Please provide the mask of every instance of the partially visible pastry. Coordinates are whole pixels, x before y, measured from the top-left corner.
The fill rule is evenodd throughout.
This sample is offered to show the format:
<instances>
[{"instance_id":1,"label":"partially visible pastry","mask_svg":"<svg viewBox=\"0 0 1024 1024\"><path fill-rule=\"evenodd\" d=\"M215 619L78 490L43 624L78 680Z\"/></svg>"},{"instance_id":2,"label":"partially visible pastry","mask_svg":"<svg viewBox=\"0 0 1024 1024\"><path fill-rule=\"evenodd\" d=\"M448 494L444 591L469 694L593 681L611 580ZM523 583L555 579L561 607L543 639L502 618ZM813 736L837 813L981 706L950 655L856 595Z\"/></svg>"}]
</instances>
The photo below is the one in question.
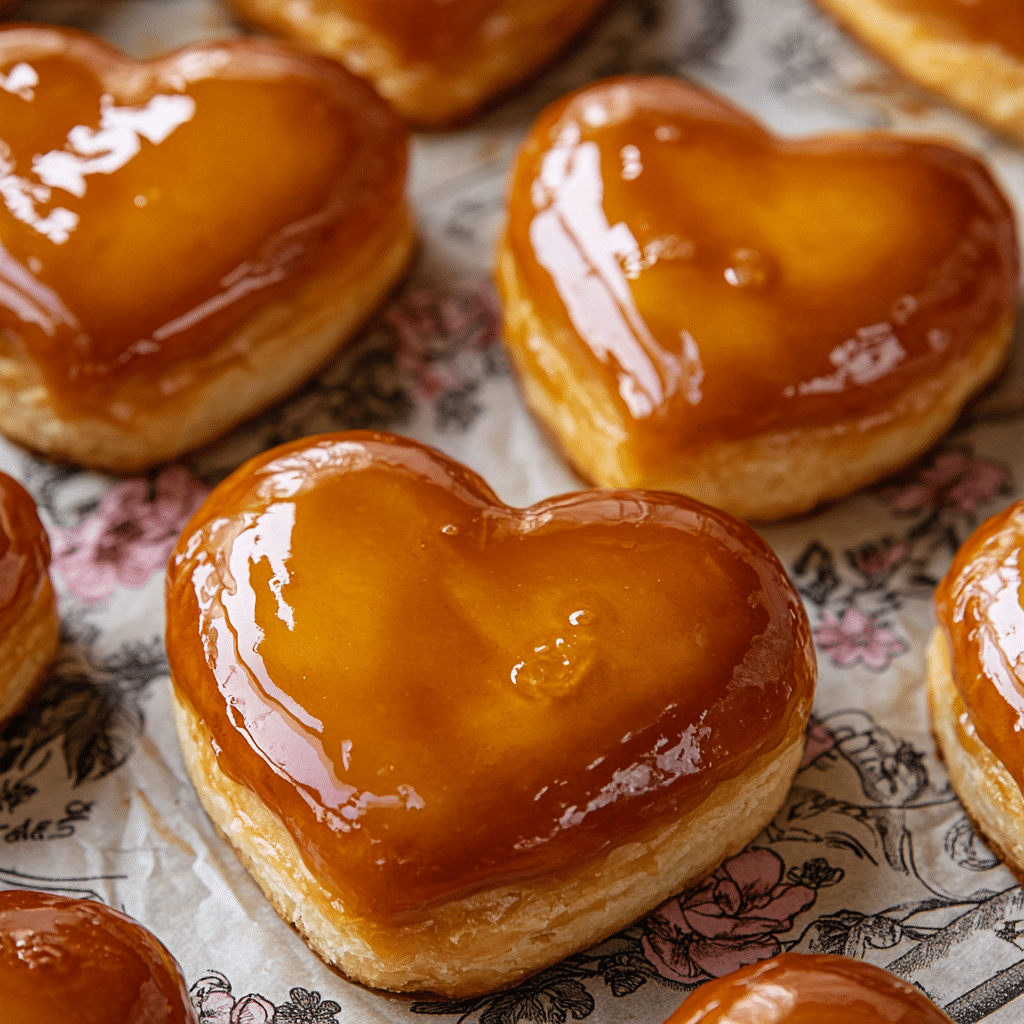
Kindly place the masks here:
<instances>
[{"instance_id":1,"label":"partially visible pastry","mask_svg":"<svg viewBox=\"0 0 1024 1024\"><path fill-rule=\"evenodd\" d=\"M599 82L553 104L539 117L522 147L510 186L506 227L499 241L496 273L504 308L504 338L530 407L584 479L599 486L655 488L682 492L744 518L772 519L800 513L890 474L925 450L954 422L965 402L998 372L1008 355L1018 287L1019 260L1013 211L982 164L959 149L877 133L841 134L794 141L775 138L748 115L710 93L673 78L628 77Z\"/></svg>"},{"instance_id":2,"label":"partially visible pastry","mask_svg":"<svg viewBox=\"0 0 1024 1024\"><path fill-rule=\"evenodd\" d=\"M26 890L0 890L0 1020L7 1024L197 1024L180 969L168 951L150 932L128 916L95 901Z\"/></svg>"},{"instance_id":3,"label":"partially visible pastry","mask_svg":"<svg viewBox=\"0 0 1024 1024\"><path fill-rule=\"evenodd\" d=\"M981 525L959 550L950 570L935 592L937 627L928 650L927 683L933 729L953 785L963 805L988 842L1019 878L1024 878L1024 748L1021 741L1021 727L1024 722L1024 597L1021 556L1024 549L1024 502L1018 502Z\"/></svg>"},{"instance_id":4,"label":"partially visible pastry","mask_svg":"<svg viewBox=\"0 0 1024 1024\"><path fill-rule=\"evenodd\" d=\"M772 959L751 964L729 975L708 982L692 993L664 1024L952 1024L949 1017L914 986L869 962L836 955L784 953Z\"/></svg>"},{"instance_id":5,"label":"partially visible pastry","mask_svg":"<svg viewBox=\"0 0 1024 1024\"><path fill-rule=\"evenodd\" d=\"M1016 0L818 0L820 6L908 77L933 90L991 126L1024 142L1024 7Z\"/></svg>"},{"instance_id":6,"label":"partially visible pastry","mask_svg":"<svg viewBox=\"0 0 1024 1024\"><path fill-rule=\"evenodd\" d=\"M405 198L406 132L402 123L367 85L330 61L272 41L241 40L192 46L149 62L135 62L100 40L76 31L39 25L0 28L0 375L0 431L43 455L115 472L136 471L204 444L294 389L323 364L372 312L405 269L414 240Z\"/></svg>"},{"instance_id":7,"label":"partially visible pastry","mask_svg":"<svg viewBox=\"0 0 1024 1024\"><path fill-rule=\"evenodd\" d=\"M564 495L521 510L504 506L478 476L432 449L392 435L354 432L305 439L261 454L216 487L185 530L168 567L167 647L184 759L204 807L280 913L324 959L358 982L375 988L463 997L505 987L628 925L741 850L778 812L799 764L816 671L805 611L775 556L751 529L717 511L676 495L618 491Z\"/></svg>"},{"instance_id":8,"label":"partially visible pastry","mask_svg":"<svg viewBox=\"0 0 1024 1024\"><path fill-rule=\"evenodd\" d=\"M59 621L54 593L49 576L50 549L47 535L39 519L34 502L19 482L0 472L0 728L24 704L43 681L57 650L59 635Z\"/></svg>"},{"instance_id":9,"label":"partially visible pastry","mask_svg":"<svg viewBox=\"0 0 1024 1024\"><path fill-rule=\"evenodd\" d=\"M420 126L441 127L466 117L492 97L525 78L567 44L584 27L606 0L305 0L229 0L233 7L247 20L275 34L298 41L341 61L353 72L367 78L404 118Z\"/></svg>"}]
</instances>

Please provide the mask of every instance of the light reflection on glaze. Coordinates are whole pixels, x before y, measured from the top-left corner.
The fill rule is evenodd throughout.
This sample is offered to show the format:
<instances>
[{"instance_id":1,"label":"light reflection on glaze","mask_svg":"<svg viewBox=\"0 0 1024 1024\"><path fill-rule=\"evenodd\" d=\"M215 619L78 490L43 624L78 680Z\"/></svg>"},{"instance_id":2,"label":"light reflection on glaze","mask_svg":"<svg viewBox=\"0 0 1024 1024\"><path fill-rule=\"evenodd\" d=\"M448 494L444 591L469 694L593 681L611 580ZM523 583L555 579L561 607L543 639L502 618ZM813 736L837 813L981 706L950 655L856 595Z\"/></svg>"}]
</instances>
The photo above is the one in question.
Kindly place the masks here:
<instances>
[{"instance_id":1,"label":"light reflection on glaze","mask_svg":"<svg viewBox=\"0 0 1024 1024\"><path fill-rule=\"evenodd\" d=\"M195 113L195 101L189 96L156 95L143 107L117 107L109 95L100 96L100 118L98 130L79 124L68 130L65 148L32 155L30 172L37 180L21 176L15 163L0 156L0 194L12 216L37 231L56 245L64 244L81 221L78 214L62 206L54 206L43 216L36 205L53 203L52 189L57 189L81 199L87 194L86 176L97 174L111 174L125 167L140 151L142 138L155 145L161 143L177 128L192 119ZM17 65L12 71L12 78L21 67L31 71L31 78L23 74L18 80L38 85L38 77L31 65ZM7 89L26 100L35 99L23 89Z\"/></svg>"},{"instance_id":2,"label":"light reflection on glaze","mask_svg":"<svg viewBox=\"0 0 1024 1024\"><path fill-rule=\"evenodd\" d=\"M239 41L195 47L141 66L90 37L54 28L21 26L0 33L0 341L31 358L63 415L95 415L123 422L201 382L205 367L248 357L244 339L228 350L223 340L270 300L282 301L303 283L318 260L338 259L347 237L362 237L400 200L404 173L404 129L365 86L333 65L268 44Z\"/></svg>"},{"instance_id":3,"label":"light reflection on glaze","mask_svg":"<svg viewBox=\"0 0 1024 1024\"><path fill-rule=\"evenodd\" d=\"M217 556L226 554L226 561L209 557L207 548L198 547L193 537L190 552L195 561L191 582L199 601L200 627L207 658L233 725L246 737L256 753L277 772L289 778L302 798L332 830L344 832L357 827L368 809L386 807L421 808L422 802L411 785L398 784L395 795L379 795L341 782L319 739L325 727L271 677L259 650L266 636L257 619L257 592L251 581L253 568L265 561L272 574L266 585L276 604L276 619L292 632L295 627L295 611L283 597L283 589L290 581L291 533L294 526L295 504L279 502L270 505L260 515L243 515L239 521L219 520L212 525L209 547ZM348 739L341 741L342 768L349 769L354 743Z\"/></svg>"},{"instance_id":4,"label":"light reflection on glaze","mask_svg":"<svg viewBox=\"0 0 1024 1024\"><path fill-rule=\"evenodd\" d=\"M744 966L725 977L713 979L692 993L664 1024L950 1024L950 1019L914 986L869 962L836 955L784 953L772 959Z\"/></svg>"},{"instance_id":5,"label":"light reflection on glaze","mask_svg":"<svg viewBox=\"0 0 1024 1024\"><path fill-rule=\"evenodd\" d=\"M1019 502L983 524L960 549L949 572L936 591L936 613L950 646L953 677L977 736L994 753L1024 792L1024 757L1020 756L1024 721L1024 595L1020 557L1024 539L1024 503Z\"/></svg>"},{"instance_id":6,"label":"light reflection on glaze","mask_svg":"<svg viewBox=\"0 0 1024 1024\"><path fill-rule=\"evenodd\" d=\"M972 355L978 337L1004 321L1017 293L1017 261L1012 212L980 164L957 152L880 135L788 142L772 139L760 126L724 103L675 79L610 79L553 105L538 119L522 151L511 186L506 240L522 285L566 361L609 383L640 463L654 468L674 453L766 431L821 427L846 429L899 416L900 397L923 378ZM518 356L538 381L546 381L543 343L531 340Z\"/></svg>"},{"instance_id":7,"label":"light reflection on glaze","mask_svg":"<svg viewBox=\"0 0 1024 1024\"><path fill-rule=\"evenodd\" d=\"M179 968L165 948L146 929L123 914L91 900L71 899L51 894L12 889L0 892L0 1020L16 1024L189 1024L196 1021Z\"/></svg>"},{"instance_id":8,"label":"light reflection on glaze","mask_svg":"<svg viewBox=\"0 0 1024 1024\"><path fill-rule=\"evenodd\" d=\"M680 498L617 491L565 496L519 512L501 505L479 478L427 448L387 435L358 433L298 441L257 458L215 490L176 549L168 584L168 645L176 687L212 730L222 770L253 788L287 824L307 859L350 904L373 917L416 915L439 899L589 857L637 827L687 810L718 780L737 773L809 709L813 672L805 616L775 560L749 529Z\"/></svg>"}]
</instances>

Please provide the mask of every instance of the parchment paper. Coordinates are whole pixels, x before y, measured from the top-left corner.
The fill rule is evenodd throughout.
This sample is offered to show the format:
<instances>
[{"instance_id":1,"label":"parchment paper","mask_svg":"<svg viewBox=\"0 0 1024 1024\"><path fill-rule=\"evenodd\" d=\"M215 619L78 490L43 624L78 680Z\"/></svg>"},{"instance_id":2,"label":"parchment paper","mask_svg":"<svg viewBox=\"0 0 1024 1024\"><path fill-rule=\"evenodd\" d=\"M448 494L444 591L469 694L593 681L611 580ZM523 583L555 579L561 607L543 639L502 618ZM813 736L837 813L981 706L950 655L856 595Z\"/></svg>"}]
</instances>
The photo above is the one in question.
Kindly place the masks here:
<instances>
[{"instance_id":1,"label":"parchment paper","mask_svg":"<svg viewBox=\"0 0 1024 1024\"><path fill-rule=\"evenodd\" d=\"M1024 378L1018 361L955 433L906 474L816 515L763 530L800 587L816 632L821 672L807 765L772 826L706 883L609 941L508 992L459 1005L425 1005L364 992L337 977L281 922L203 815L185 774L170 719L162 636L162 566L177 533L207 487L259 449L306 433L365 426L393 429L435 445L482 473L504 500L521 505L581 486L543 441L521 403L501 350L489 265L510 159L533 117L554 97L593 78L631 70L686 76L727 95L783 134L804 135L831 128L877 127L952 138L984 155L1018 206L1024 197L1022 152L894 76L803 0L625 0L612 4L583 42L529 87L466 130L414 137L410 190L420 221L423 248L410 279L388 307L335 364L292 399L185 464L127 481L47 465L0 443L0 466L30 487L52 536L64 627L61 662L39 701L0 736L0 884L90 895L126 910L157 933L181 963L204 1019L224 1024L409 1021L424 1012L486 1024L622 1020L658 1024L699 980L785 948L842 952L884 965L921 987L957 1021L1024 1021L1024 898L1009 874L974 835L935 755L922 693L924 647L932 627L931 592L958 545L977 523L1024 493ZM89 28L141 57L239 30L216 0L38 0L23 5L18 15Z\"/></svg>"}]
</instances>

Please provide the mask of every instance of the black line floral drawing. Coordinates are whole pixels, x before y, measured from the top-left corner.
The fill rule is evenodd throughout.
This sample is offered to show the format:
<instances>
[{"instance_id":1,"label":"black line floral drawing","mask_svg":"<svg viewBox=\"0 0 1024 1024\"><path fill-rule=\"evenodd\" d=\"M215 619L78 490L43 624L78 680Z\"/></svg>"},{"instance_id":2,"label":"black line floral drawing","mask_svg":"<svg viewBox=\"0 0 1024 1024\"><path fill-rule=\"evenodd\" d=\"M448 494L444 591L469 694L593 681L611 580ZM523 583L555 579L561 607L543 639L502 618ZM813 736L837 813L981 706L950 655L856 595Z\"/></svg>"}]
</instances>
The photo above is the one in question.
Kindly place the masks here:
<instances>
[{"instance_id":1,"label":"black line floral drawing","mask_svg":"<svg viewBox=\"0 0 1024 1024\"><path fill-rule=\"evenodd\" d=\"M319 992L297 987L290 988L288 1001L277 1005L261 994L250 993L235 999L230 981L220 972L212 971L191 985L190 998L199 1015L199 1020L211 1024L298 1024L335 1024L342 1008L336 1001L323 999Z\"/></svg>"},{"instance_id":2,"label":"black line floral drawing","mask_svg":"<svg viewBox=\"0 0 1024 1024\"><path fill-rule=\"evenodd\" d=\"M1007 468L977 455L964 446L938 449L910 471L875 491L907 526L901 534L887 534L837 553L812 539L793 562L791 575L797 588L819 618L814 633L818 648L836 668L861 665L875 672L883 672L895 658L909 650L908 641L895 630L892 616L911 600L928 599L955 552L977 524L981 509L1008 492L1012 484Z\"/></svg>"}]
</instances>

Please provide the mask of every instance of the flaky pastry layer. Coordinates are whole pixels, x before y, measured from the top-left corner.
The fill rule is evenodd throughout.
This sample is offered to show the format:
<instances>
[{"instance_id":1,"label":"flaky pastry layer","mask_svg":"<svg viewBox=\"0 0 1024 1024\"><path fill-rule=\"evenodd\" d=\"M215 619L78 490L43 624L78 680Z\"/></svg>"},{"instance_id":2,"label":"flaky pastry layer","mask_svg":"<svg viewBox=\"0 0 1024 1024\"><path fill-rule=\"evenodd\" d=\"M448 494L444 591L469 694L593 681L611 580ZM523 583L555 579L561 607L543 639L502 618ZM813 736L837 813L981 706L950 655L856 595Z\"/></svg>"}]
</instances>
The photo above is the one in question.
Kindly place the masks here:
<instances>
[{"instance_id":1,"label":"flaky pastry layer","mask_svg":"<svg viewBox=\"0 0 1024 1024\"><path fill-rule=\"evenodd\" d=\"M1024 141L1024 63L1001 46L976 41L959 34L943 31L942 22L924 18L888 0L817 0L821 7L909 78L939 93L951 102L1003 132Z\"/></svg>"},{"instance_id":2,"label":"flaky pastry layer","mask_svg":"<svg viewBox=\"0 0 1024 1024\"><path fill-rule=\"evenodd\" d=\"M289 294L264 306L205 357L188 365L194 379L177 394L153 407L140 408L124 423L95 417L65 418L58 413L36 368L20 351L0 348L0 431L16 442L48 457L115 473L135 472L201 447L296 389L334 354L385 297L404 272L414 248L415 236L410 212L404 204L397 207L359 249L336 255Z\"/></svg>"},{"instance_id":3,"label":"flaky pastry layer","mask_svg":"<svg viewBox=\"0 0 1024 1024\"><path fill-rule=\"evenodd\" d=\"M231 0L232 5L244 18L274 34L307 45L340 61L353 73L370 80L381 95L407 120L426 127L441 127L466 117L493 95L502 92L553 57L584 26L607 0L498 0L481 30L443 60L432 62L406 57L387 34L346 13L344 3L323 3L316 0Z\"/></svg>"},{"instance_id":4,"label":"flaky pastry layer","mask_svg":"<svg viewBox=\"0 0 1024 1024\"><path fill-rule=\"evenodd\" d=\"M1013 314L1008 312L993 329L977 340L969 355L946 366L940 374L917 381L883 422L852 423L758 434L738 441L711 442L654 470L638 466L627 419L595 363L574 361L565 354L575 349L566 330L546 321L523 289L514 257L506 244L499 243L496 272L504 297L504 337L530 407L586 482L603 487L656 489L685 494L744 519L775 520L806 512L822 503L845 495L895 472L926 450L952 426L967 401L996 375L1007 359L1012 338Z\"/></svg>"},{"instance_id":5,"label":"flaky pastry layer","mask_svg":"<svg viewBox=\"0 0 1024 1024\"><path fill-rule=\"evenodd\" d=\"M47 577L42 580L31 601L10 627L0 641L0 726L16 713L45 679L49 667L56 655L59 639L59 620L54 592Z\"/></svg>"},{"instance_id":6,"label":"flaky pastry layer","mask_svg":"<svg viewBox=\"0 0 1024 1024\"><path fill-rule=\"evenodd\" d=\"M948 644L941 630L935 629L927 653L927 693L934 735L945 762L952 785L968 814L989 845L1019 878L1024 879L1024 798L1018 785L999 759L977 735L967 716L966 708L953 679Z\"/></svg>"},{"instance_id":7,"label":"flaky pastry layer","mask_svg":"<svg viewBox=\"0 0 1024 1024\"><path fill-rule=\"evenodd\" d=\"M219 769L209 729L175 692L176 721L185 761L204 808L282 917L297 928L314 951L353 980L375 989L463 998L503 988L607 937L706 875L760 833L783 804L803 753L806 714L796 713L780 747L758 758L742 774L719 785L696 810L603 853L597 860L571 865L554 875L503 884L432 908L415 921L398 924L358 917L347 912L342 897L312 875L286 827L251 790L233 781Z\"/></svg>"}]
</instances>

